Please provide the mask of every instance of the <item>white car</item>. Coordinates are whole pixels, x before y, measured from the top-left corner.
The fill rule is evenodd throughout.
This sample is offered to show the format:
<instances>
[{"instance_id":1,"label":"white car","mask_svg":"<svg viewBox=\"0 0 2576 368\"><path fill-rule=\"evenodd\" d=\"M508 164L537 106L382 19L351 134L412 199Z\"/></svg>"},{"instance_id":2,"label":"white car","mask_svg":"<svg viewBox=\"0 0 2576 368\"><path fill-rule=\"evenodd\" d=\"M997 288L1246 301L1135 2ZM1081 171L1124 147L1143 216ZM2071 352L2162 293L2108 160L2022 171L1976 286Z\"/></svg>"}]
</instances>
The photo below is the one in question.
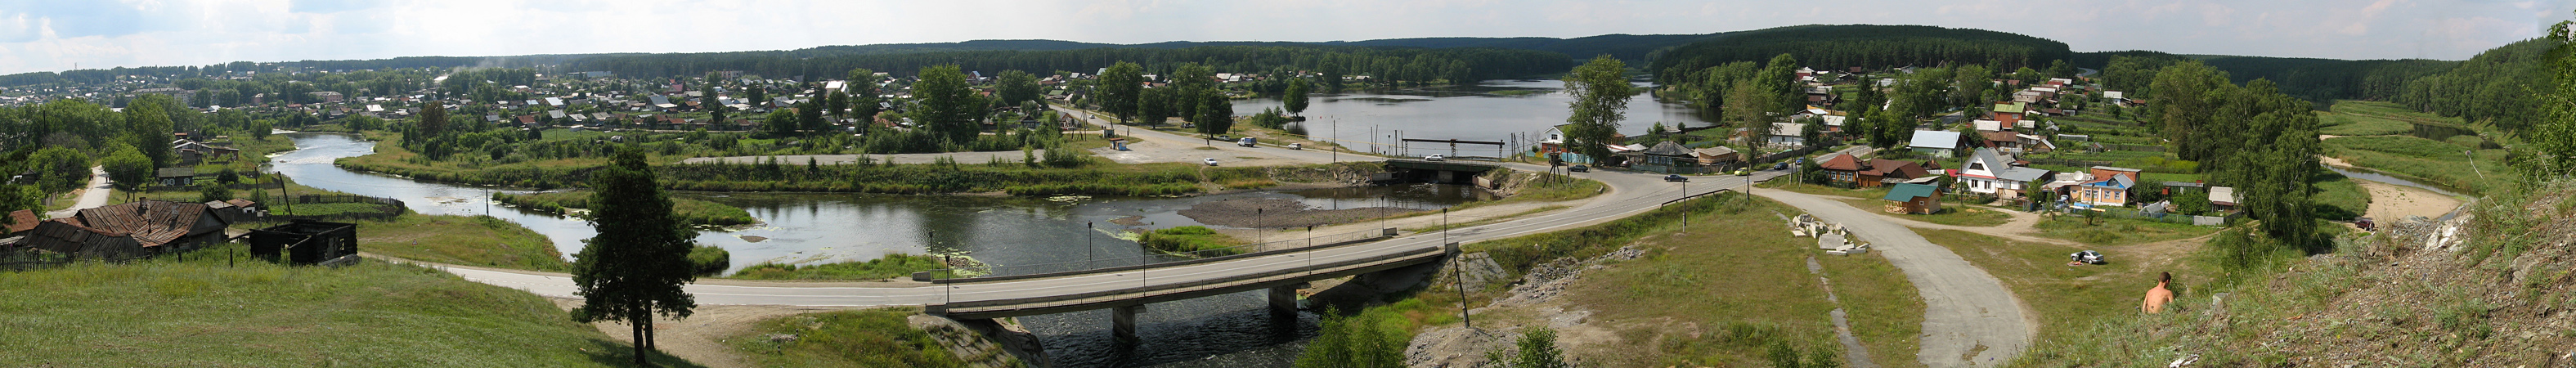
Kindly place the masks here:
<instances>
[{"instance_id":1,"label":"white car","mask_svg":"<svg viewBox=\"0 0 2576 368\"><path fill-rule=\"evenodd\" d=\"M1445 155L1434 154L1432 155L1424 156L1422 160L1429 161L1445 161Z\"/></svg>"},{"instance_id":2,"label":"white car","mask_svg":"<svg viewBox=\"0 0 2576 368\"><path fill-rule=\"evenodd\" d=\"M1208 166L1217 166L1218 162L1215 158L1205 158L1204 163Z\"/></svg>"}]
</instances>

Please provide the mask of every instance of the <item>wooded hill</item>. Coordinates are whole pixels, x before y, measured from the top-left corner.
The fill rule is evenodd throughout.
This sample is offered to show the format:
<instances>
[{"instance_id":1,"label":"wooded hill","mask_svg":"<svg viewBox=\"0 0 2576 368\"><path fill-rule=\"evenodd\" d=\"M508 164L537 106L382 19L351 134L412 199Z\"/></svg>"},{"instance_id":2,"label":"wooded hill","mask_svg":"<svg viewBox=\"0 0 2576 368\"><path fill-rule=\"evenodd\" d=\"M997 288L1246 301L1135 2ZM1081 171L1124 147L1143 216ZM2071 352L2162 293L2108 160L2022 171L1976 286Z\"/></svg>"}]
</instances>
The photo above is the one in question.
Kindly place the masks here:
<instances>
[{"instance_id":1,"label":"wooded hill","mask_svg":"<svg viewBox=\"0 0 2576 368\"><path fill-rule=\"evenodd\" d=\"M1950 64L1980 64L1998 70L2011 70L2022 67L2045 70L2052 61L2068 59L2074 55L2066 44L2052 40L2010 33L1973 29L1923 26L1839 25L1812 25L1775 28L1726 34L1660 51L1654 57L1648 70L1662 74L1681 74L1738 61L1762 62L1780 54L1792 54L1807 66L1823 68L1859 67L1873 69Z\"/></svg>"}]
</instances>

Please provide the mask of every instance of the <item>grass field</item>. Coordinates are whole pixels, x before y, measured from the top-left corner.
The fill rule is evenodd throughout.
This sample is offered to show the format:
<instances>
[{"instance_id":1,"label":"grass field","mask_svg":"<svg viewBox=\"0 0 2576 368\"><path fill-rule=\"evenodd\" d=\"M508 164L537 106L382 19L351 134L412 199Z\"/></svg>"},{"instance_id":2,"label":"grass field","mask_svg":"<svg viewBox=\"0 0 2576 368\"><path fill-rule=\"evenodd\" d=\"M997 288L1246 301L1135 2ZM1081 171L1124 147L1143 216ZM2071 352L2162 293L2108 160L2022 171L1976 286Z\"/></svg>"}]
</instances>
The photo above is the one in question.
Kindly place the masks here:
<instances>
[{"instance_id":1,"label":"grass field","mask_svg":"<svg viewBox=\"0 0 2576 368\"><path fill-rule=\"evenodd\" d=\"M1775 345L1813 354L1839 352L1827 313L1837 305L1825 299L1823 284L1805 268L1807 256L1817 257L1851 319L1855 334L1882 366L1912 366L1921 325L1922 303L1913 286L1891 265L1875 255L1848 257L1826 256L1813 250L1809 239L1790 237L1775 213L1795 214L1795 209L1765 199L1745 204L1734 194L1724 194L1590 227L1470 244L1469 251L1486 251L1507 269L1517 270L1558 257L1591 257L1633 243L1648 251L1646 258L1610 263L1611 267L1593 270L1567 289L1569 302L1597 312L1595 319L1617 321L1670 321L1646 326L1624 326L1614 330L1620 338L1607 344L1573 351L1586 361L1607 366L1732 366L1769 364L1767 355ZM1690 227L1679 226L1679 211L1693 211ZM1500 295L1489 290L1478 298Z\"/></svg>"},{"instance_id":2,"label":"grass field","mask_svg":"<svg viewBox=\"0 0 2576 368\"><path fill-rule=\"evenodd\" d=\"M2125 316L2138 314L2138 304L2144 291L2154 286L2158 272L2173 272L2179 280L2175 284L2178 293L2189 293L2181 286L2210 273L2180 260L2187 258L2189 251L2153 250L2137 245L2080 248L2057 245L2008 241L1983 235L1951 230L1919 230L1926 238L1949 249L1999 279L2038 315L2041 327L2033 346L2047 346L2078 338L2106 316ZM2099 250L2112 257L2107 265L2067 266L2067 254L2086 249Z\"/></svg>"},{"instance_id":3,"label":"grass field","mask_svg":"<svg viewBox=\"0 0 2576 368\"><path fill-rule=\"evenodd\" d=\"M925 332L909 326L906 318L918 312L911 309L891 308L792 315L759 322L759 326L749 333L724 339L726 343L747 356L754 365L762 367L966 367L967 363L959 359ZM771 334L796 335L794 341L775 341L762 337Z\"/></svg>"},{"instance_id":4,"label":"grass field","mask_svg":"<svg viewBox=\"0 0 2576 368\"><path fill-rule=\"evenodd\" d=\"M2330 171L2319 169L2319 174L2311 179L2311 183L2317 190L2310 198L2312 203L2317 206L2313 211L2321 219L2343 221L2347 221L2367 213L2372 199L2369 193L2348 177Z\"/></svg>"},{"instance_id":5,"label":"grass field","mask_svg":"<svg viewBox=\"0 0 2576 368\"><path fill-rule=\"evenodd\" d=\"M897 253L884 256L874 260L805 265L766 263L749 266L728 277L738 279L767 280L826 280L873 281L907 277L915 272L943 269L942 258L934 255L918 255Z\"/></svg>"},{"instance_id":6,"label":"grass field","mask_svg":"<svg viewBox=\"0 0 2576 368\"><path fill-rule=\"evenodd\" d=\"M2068 215L2038 222L2035 227L2041 230L2041 236L2052 238L2071 240L2096 245L2132 244L2197 237L2215 232L2216 228L2134 219L2125 219L2105 217L2095 219L2088 225L2087 220L2079 216Z\"/></svg>"},{"instance_id":7,"label":"grass field","mask_svg":"<svg viewBox=\"0 0 2576 368\"><path fill-rule=\"evenodd\" d=\"M1203 257L1209 257L1239 254L1244 251L1233 247L1251 243L1216 232L1203 226L1181 226L1170 228L1153 230L1139 234L1138 243L1148 249L1163 253Z\"/></svg>"},{"instance_id":8,"label":"grass field","mask_svg":"<svg viewBox=\"0 0 2576 368\"><path fill-rule=\"evenodd\" d=\"M1927 215L1906 215L1892 214L1877 210L1893 202L1877 199L1841 199L1851 206L1887 217L1953 226L1986 227L2001 225L2011 221L2011 216L1993 209L1950 203L1945 203L1941 212Z\"/></svg>"},{"instance_id":9,"label":"grass field","mask_svg":"<svg viewBox=\"0 0 2576 368\"><path fill-rule=\"evenodd\" d=\"M511 222L486 216L447 216L406 213L391 221L358 221L359 246L362 251L413 260L463 265L544 271L569 271L569 264L548 237Z\"/></svg>"},{"instance_id":10,"label":"grass field","mask_svg":"<svg viewBox=\"0 0 2576 368\"><path fill-rule=\"evenodd\" d=\"M221 255L244 249L237 245L193 252L184 263L170 257L127 264L77 264L55 269L0 273L0 336L0 360L9 365L64 366L311 367L317 366L408 367L628 367L632 347L612 340L591 325L575 323L551 302L526 292L471 282L428 268L372 261L341 268L279 266L245 258L229 261ZM696 366L688 362L656 354L659 366Z\"/></svg>"},{"instance_id":11,"label":"grass field","mask_svg":"<svg viewBox=\"0 0 2576 368\"><path fill-rule=\"evenodd\" d=\"M2472 195L2507 188L2514 177L2503 161L2507 153L2500 149L2471 150L2465 146L2409 136L2373 136L2369 137L2348 137L2325 140L2326 155L2341 159L2353 165L2405 176L2415 180Z\"/></svg>"},{"instance_id":12,"label":"grass field","mask_svg":"<svg viewBox=\"0 0 2576 368\"><path fill-rule=\"evenodd\" d=\"M724 226L753 224L759 221L741 208L714 202L673 195L673 215L685 224ZM524 208L562 215L572 209L586 209L593 194L587 191L567 191L524 194L495 193L494 200Z\"/></svg>"}]
</instances>

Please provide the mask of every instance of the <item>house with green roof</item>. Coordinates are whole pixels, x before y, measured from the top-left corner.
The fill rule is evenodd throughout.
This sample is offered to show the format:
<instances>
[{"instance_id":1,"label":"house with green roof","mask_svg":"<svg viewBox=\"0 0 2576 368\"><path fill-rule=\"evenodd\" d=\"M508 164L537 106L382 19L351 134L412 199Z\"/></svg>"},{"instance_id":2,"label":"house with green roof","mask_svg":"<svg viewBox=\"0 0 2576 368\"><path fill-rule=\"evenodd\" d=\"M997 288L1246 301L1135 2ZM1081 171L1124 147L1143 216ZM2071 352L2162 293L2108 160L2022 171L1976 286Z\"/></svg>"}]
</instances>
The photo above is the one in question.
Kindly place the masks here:
<instances>
[{"instance_id":1,"label":"house with green roof","mask_svg":"<svg viewBox=\"0 0 2576 368\"><path fill-rule=\"evenodd\" d=\"M1938 187L1932 185L1909 183L1902 183L1890 186L1890 192L1882 199L1894 202L1888 204L1884 210L1890 213L1905 214L1932 214L1940 211Z\"/></svg>"}]
</instances>

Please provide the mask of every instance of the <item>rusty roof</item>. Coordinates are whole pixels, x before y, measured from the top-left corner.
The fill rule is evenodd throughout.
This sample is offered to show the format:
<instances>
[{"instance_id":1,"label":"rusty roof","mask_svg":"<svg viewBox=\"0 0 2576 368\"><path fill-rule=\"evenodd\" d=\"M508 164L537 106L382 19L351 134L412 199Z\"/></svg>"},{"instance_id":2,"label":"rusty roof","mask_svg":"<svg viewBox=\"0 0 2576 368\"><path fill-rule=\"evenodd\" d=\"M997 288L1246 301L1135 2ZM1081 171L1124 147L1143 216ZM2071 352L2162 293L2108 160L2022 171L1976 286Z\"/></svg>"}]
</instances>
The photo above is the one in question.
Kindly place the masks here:
<instances>
[{"instance_id":1,"label":"rusty roof","mask_svg":"<svg viewBox=\"0 0 2576 368\"><path fill-rule=\"evenodd\" d=\"M32 230L42 220L29 210L19 210L8 213L11 221L6 227L6 231L0 231L0 234L10 234Z\"/></svg>"},{"instance_id":2,"label":"rusty roof","mask_svg":"<svg viewBox=\"0 0 2576 368\"><path fill-rule=\"evenodd\" d=\"M221 229L197 229L196 225L209 209L205 204L150 200L81 210L78 217L85 227L117 235L131 236L136 241L146 247L162 245L191 234Z\"/></svg>"}]
</instances>

